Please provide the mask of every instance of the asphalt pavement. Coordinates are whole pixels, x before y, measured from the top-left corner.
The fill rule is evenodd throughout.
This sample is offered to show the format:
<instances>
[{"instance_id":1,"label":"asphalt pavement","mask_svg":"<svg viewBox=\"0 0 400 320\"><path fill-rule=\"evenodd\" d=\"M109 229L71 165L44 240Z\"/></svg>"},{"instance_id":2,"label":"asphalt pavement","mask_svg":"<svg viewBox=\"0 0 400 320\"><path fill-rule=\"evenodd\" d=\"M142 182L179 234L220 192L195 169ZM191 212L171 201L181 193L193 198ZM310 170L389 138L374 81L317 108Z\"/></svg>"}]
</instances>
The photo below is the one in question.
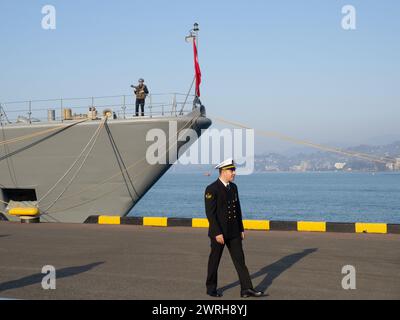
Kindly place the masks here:
<instances>
[{"instance_id":1,"label":"asphalt pavement","mask_svg":"<svg viewBox=\"0 0 400 320\"><path fill-rule=\"evenodd\" d=\"M151 227L120 225L58 224L27 224L0 222L0 298L31 299L155 299L167 300L210 299L205 293L205 283L209 244L207 230L183 227ZM265 290L267 294L263 299L400 299L400 235L392 234L319 233L280 231L247 231L244 246L246 261L254 286L258 289ZM219 286L224 295L222 299L240 299L240 288L232 261L226 248L219 268ZM54 266L56 273L56 290L44 290L41 283L46 274L42 274L42 268L47 265ZM355 271L355 289L346 290L342 288L343 266L353 266Z\"/></svg>"}]
</instances>

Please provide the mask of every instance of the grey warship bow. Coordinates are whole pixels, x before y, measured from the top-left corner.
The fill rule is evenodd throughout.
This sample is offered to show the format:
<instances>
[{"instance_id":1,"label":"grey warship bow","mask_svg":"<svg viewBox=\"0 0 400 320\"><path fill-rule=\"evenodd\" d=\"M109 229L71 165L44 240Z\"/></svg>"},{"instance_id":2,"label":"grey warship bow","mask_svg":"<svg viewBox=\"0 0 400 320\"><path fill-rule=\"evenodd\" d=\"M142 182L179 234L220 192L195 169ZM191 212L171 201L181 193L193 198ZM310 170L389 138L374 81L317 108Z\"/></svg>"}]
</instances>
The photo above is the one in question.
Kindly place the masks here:
<instances>
[{"instance_id":1,"label":"grey warship bow","mask_svg":"<svg viewBox=\"0 0 400 320\"><path fill-rule=\"evenodd\" d=\"M125 216L166 171L171 167L172 163L158 164L150 164L146 159L146 151L155 141L147 141L146 136L151 129L160 129L167 134L166 159L173 148L181 152L187 149L194 141L177 141L174 148L168 135L170 122L175 121L178 133L185 129L195 130L199 138L202 130L208 128L211 124L199 99L195 97L191 110L184 110L187 98L180 105L177 98L179 95L173 94L172 104L151 103L149 114L144 117L129 116L125 109L130 106L126 101L129 96L91 98L89 112L85 114L79 113L72 114L72 108L56 110L44 109L49 112L47 121L34 118L33 105L55 105L55 100L30 101L18 104L28 105L27 117L15 116L20 110L11 103L2 104L1 110L0 155L0 212L10 220L18 219L7 213L12 206L34 206L40 209L42 221L72 222L83 223L90 215L106 215ZM117 113L107 104L94 107L96 103L107 98L123 101ZM64 99L58 102L64 105L76 101ZM14 120L9 117L15 112Z\"/></svg>"}]
</instances>

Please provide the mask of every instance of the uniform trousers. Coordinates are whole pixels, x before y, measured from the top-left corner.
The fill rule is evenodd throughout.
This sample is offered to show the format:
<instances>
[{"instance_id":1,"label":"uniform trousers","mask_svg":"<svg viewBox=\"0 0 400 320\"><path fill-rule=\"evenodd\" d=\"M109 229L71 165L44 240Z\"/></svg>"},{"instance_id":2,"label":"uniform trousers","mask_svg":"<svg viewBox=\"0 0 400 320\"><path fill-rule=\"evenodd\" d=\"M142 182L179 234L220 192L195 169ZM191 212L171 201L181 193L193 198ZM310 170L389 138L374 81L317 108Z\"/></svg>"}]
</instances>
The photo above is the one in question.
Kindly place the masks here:
<instances>
[{"instance_id":1,"label":"uniform trousers","mask_svg":"<svg viewBox=\"0 0 400 320\"><path fill-rule=\"evenodd\" d=\"M139 106L141 110L141 115L144 116L144 109L145 103L145 99L136 99L135 110L135 111L136 116L139 116Z\"/></svg>"},{"instance_id":2,"label":"uniform trousers","mask_svg":"<svg viewBox=\"0 0 400 320\"><path fill-rule=\"evenodd\" d=\"M232 239L225 239L225 243L228 248L233 262L238 275L241 287L241 290L245 290L253 288L249 273L248 268L246 267L244 254L242 246L242 240L240 236ZM218 269L220 262L221 257L225 246L218 243L215 238L211 238L211 252L209 256L207 281L206 282L207 292L212 292L217 289L218 273Z\"/></svg>"}]
</instances>

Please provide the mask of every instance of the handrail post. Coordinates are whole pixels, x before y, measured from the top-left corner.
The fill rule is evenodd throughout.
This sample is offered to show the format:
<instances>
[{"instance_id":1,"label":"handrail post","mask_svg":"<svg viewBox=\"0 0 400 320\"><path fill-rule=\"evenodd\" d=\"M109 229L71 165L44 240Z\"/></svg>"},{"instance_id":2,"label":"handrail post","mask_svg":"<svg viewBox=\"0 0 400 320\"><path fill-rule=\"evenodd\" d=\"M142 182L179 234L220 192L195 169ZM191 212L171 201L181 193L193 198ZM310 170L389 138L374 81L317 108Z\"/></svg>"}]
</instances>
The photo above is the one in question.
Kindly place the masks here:
<instances>
[{"instance_id":1,"label":"handrail post","mask_svg":"<svg viewBox=\"0 0 400 320\"><path fill-rule=\"evenodd\" d=\"M150 113L150 118L152 118L152 107L153 109L152 100L152 96L150 93L149 97L150 101L150 107L149 105Z\"/></svg>"},{"instance_id":2,"label":"handrail post","mask_svg":"<svg viewBox=\"0 0 400 320\"><path fill-rule=\"evenodd\" d=\"M126 95L123 95L123 108L122 106L123 112L123 119L126 119Z\"/></svg>"},{"instance_id":3,"label":"handrail post","mask_svg":"<svg viewBox=\"0 0 400 320\"><path fill-rule=\"evenodd\" d=\"M63 123L63 119L64 121L63 116L63 98L61 98L60 101L60 117L61 123Z\"/></svg>"},{"instance_id":4,"label":"handrail post","mask_svg":"<svg viewBox=\"0 0 400 320\"><path fill-rule=\"evenodd\" d=\"M32 101L29 101L29 109L28 114L29 124L33 123L31 122L32 108L31 110L32 106Z\"/></svg>"},{"instance_id":5,"label":"handrail post","mask_svg":"<svg viewBox=\"0 0 400 320\"><path fill-rule=\"evenodd\" d=\"M176 117L177 102L176 93L173 93L173 101L172 105L171 116L175 115L174 114L174 112Z\"/></svg>"}]
</instances>

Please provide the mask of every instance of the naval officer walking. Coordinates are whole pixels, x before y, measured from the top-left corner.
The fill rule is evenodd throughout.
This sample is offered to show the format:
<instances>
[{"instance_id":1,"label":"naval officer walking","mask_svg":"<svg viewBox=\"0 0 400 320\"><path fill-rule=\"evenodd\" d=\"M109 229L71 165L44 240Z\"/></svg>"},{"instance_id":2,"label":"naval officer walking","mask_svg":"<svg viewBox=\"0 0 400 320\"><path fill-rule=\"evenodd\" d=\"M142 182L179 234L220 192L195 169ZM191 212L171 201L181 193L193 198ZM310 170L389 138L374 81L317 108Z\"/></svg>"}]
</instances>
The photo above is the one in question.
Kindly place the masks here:
<instances>
[{"instance_id":1,"label":"naval officer walking","mask_svg":"<svg viewBox=\"0 0 400 320\"><path fill-rule=\"evenodd\" d=\"M223 162L216 167L219 171L219 178L205 189L205 203L206 213L209 223L209 230L208 234L211 240L211 251L208 263L208 272L206 284L207 290L207 294L213 297L221 297L223 294L217 291L217 274L220 261L225 244L228 248L233 262L239 277L241 288L241 297L259 297L263 295L263 292L254 290L250 277L249 272L245 264L245 259L242 246L242 241L245 237L237 186L233 183L236 172L235 164L231 158Z\"/></svg>"}]
</instances>

